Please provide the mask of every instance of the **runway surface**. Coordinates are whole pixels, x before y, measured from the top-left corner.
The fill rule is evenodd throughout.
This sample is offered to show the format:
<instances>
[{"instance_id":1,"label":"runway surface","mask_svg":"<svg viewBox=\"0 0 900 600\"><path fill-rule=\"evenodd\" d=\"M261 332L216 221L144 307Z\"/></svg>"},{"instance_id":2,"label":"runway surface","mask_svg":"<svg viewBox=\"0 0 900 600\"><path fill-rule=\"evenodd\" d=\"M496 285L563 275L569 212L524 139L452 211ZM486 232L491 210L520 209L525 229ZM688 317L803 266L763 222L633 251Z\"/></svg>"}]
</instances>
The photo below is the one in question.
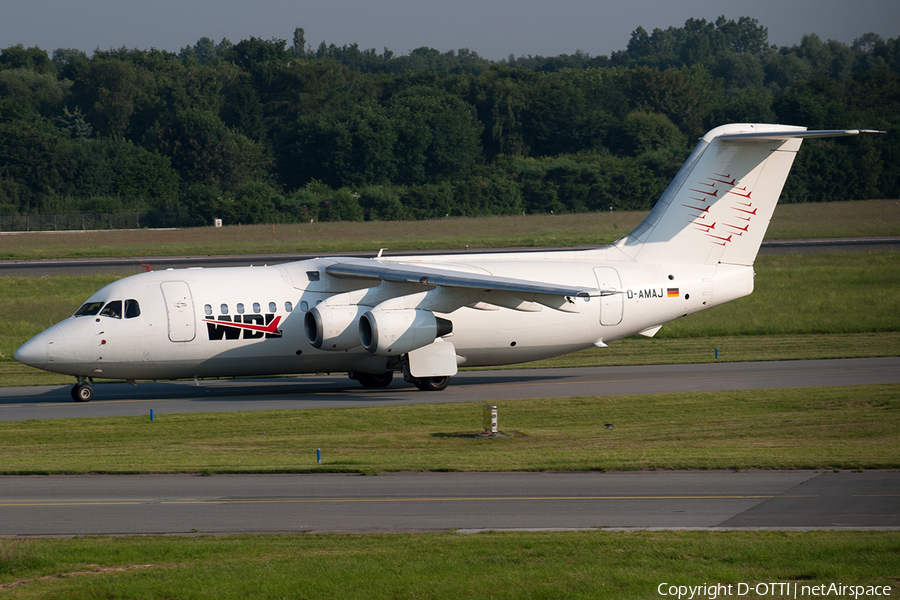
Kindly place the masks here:
<instances>
[{"instance_id":1,"label":"runway surface","mask_svg":"<svg viewBox=\"0 0 900 600\"><path fill-rule=\"evenodd\" d=\"M900 472L827 473L804 471L771 472L504 473L397 474L376 476L306 475L234 476L0 477L0 535L201 534L291 532L349 532L535 529L647 528L688 529L900 529Z\"/></svg>"},{"instance_id":2,"label":"runway surface","mask_svg":"<svg viewBox=\"0 0 900 600\"><path fill-rule=\"evenodd\" d=\"M524 398L564 397L824 386L900 383L900 357L878 358L801 361L784 361L548 369L530 369L462 372L451 379L450 387L440 392L422 392L398 378L386 389L367 389L343 375L281 378L204 380L197 385L192 381L141 383L136 388L121 382L95 385L95 399L88 404L71 401L69 386L0 387L0 421L53 418L127 416L148 415L152 408L156 415L175 413L317 408L474 401L494 403Z\"/></svg>"}]
</instances>

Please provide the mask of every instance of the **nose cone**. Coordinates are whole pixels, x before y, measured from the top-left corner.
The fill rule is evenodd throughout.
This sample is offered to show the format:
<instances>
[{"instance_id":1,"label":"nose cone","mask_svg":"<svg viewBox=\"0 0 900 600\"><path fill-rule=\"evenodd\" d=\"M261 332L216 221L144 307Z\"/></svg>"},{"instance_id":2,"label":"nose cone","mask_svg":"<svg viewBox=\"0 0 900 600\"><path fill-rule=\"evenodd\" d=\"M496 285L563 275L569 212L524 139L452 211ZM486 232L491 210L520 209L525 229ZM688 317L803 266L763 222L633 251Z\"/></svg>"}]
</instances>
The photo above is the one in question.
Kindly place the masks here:
<instances>
[{"instance_id":1,"label":"nose cone","mask_svg":"<svg viewBox=\"0 0 900 600\"><path fill-rule=\"evenodd\" d=\"M49 361L52 344L62 342L64 338L58 326L54 326L49 329L39 334L24 344L15 351L14 358L21 363L40 369L44 369Z\"/></svg>"}]
</instances>

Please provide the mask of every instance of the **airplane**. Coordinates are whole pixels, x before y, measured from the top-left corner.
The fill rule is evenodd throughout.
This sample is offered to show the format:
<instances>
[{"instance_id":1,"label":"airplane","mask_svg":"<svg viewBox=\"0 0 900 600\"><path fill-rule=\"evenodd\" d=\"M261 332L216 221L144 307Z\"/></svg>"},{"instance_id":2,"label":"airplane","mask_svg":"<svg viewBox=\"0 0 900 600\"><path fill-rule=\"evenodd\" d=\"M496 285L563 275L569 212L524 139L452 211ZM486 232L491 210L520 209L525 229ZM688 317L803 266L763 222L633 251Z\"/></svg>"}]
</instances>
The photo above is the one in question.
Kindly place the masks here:
<instances>
[{"instance_id":1,"label":"airplane","mask_svg":"<svg viewBox=\"0 0 900 600\"><path fill-rule=\"evenodd\" d=\"M754 286L754 261L802 139L884 132L869 130L808 131L805 127L764 124L728 124L706 132L646 219L619 241L592 249L452 255L366 258L319 258L271 266L171 269L141 273L113 282L92 295L72 316L42 332L17 349L14 359L38 369L75 376L72 399L86 403L94 397L93 379L162 380L332 372L344 372L367 388L390 386L396 371L421 391L442 391L460 367L514 364L566 354L637 334L652 337L665 323L750 294Z\"/></svg>"}]
</instances>

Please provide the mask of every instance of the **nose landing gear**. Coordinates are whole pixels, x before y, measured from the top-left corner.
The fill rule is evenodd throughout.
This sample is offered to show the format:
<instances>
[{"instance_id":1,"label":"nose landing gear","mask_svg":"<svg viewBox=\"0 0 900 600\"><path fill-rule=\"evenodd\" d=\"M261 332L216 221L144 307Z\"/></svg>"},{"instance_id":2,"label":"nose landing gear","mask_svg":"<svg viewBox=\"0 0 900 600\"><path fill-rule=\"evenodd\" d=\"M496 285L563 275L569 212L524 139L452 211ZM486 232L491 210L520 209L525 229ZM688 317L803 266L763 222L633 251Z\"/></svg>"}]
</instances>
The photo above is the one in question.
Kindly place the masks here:
<instances>
[{"instance_id":1,"label":"nose landing gear","mask_svg":"<svg viewBox=\"0 0 900 600\"><path fill-rule=\"evenodd\" d=\"M83 377L79 376L78 379L78 383L71 389L71 396L74 401L79 402L90 402L92 399L94 394L93 387L93 382Z\"/></svg>"}]
</instances>

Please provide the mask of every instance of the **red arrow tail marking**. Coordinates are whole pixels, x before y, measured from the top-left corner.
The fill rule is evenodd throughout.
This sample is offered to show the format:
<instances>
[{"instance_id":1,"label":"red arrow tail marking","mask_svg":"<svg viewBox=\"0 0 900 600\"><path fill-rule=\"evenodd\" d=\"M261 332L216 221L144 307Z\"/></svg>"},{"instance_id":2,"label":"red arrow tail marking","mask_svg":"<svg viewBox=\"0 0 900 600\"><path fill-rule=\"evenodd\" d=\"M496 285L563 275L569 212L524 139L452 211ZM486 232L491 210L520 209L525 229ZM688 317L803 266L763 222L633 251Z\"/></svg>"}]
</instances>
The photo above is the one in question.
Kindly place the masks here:
<instances>
[{"instance_id":1,"label":"red arrow tail marking","mask_svg":"<svg viewBox=\"0 0 900 600\"><path fill-rule=\"evenodd\" d=\"M730 242L732 238L731 234L726 238L709 234L708 234L710 238L711 237L715 239L721 240L724 242Z\"/></svg>"}]
</instances>

